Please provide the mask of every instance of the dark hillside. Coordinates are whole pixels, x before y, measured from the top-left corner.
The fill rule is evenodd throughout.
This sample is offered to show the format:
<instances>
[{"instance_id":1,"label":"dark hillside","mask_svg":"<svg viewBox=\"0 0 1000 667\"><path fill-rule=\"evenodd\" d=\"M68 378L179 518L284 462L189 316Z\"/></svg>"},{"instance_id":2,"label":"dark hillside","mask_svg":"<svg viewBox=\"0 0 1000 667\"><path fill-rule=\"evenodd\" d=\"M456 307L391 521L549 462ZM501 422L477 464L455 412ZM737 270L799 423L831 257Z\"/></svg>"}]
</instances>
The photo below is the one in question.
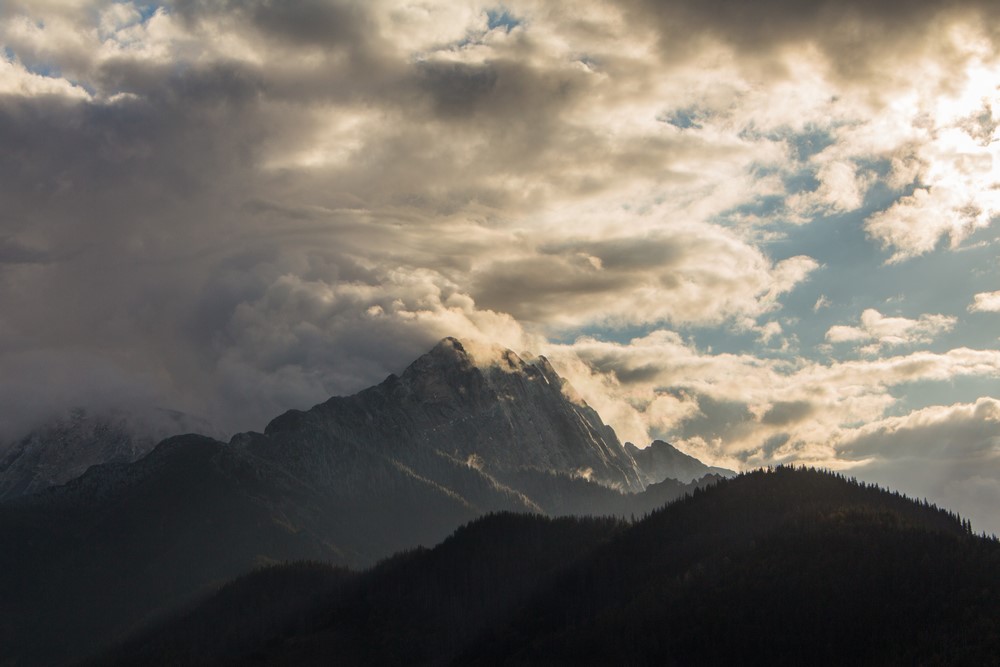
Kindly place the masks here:
<instances>
[{"instance_id":1,"label":"dark hillside","mask_svg":"<svg viewBox=\"0 0 1000 667\"><path fill-rule=\"evenodd\" d=\"M352 576L330 567L295 565L274 568L235 581L198 608L138 637L93 664L144 665L279 664L352 664L367 665L438 664L511 615L543 583L575 559L624 530L627 524L615 519L550 518L534 515L499 513L464 526L433 550L421 549L398 554L365 573ZM326 598L317 597L316 591L326 591Z\"/></svg>"},{"instance_id":2,"label":"dark hillside","mask_svg":"<svg viewBox=\"0 0 1000 667\"><path fill-rule=\"evenodd\" d=\"M990 664L1000 652L1000 543L970 534L967 524L947 512L822 471L781 469L746 474L697 492L630 525L604 519L559 519L509 514L495 515L463 527L438 547L399 555L362 574L291 623L286 612L251 603L265 618L250 621L253 627L284 628L226 653L210 642L201 655L228 657L200 664L315 665L564 664ZM181 618L121 653L117 664L172 664L176 657L192 655ZM209 638L247 620L239 614L213 614L195 611ZM240 598L263 600L267 589L248 583ZM134 650L142 644L164 647L156 657Z\"/></svg>"},{"instance_id":3,"label":"dark hillside","mask_svg":"<svg viewBox=\"0 0 1000 667\"><path fill-rule=\"evenodd\" d=\"M476 664L722 664L989 664L1000 652L1000 544L970 534L966 524L948 512L824 472L780 468L772 472L759 471L728 480L660 510L561 575L508 625L468 650L461 662Z\"/></svg>"}]
</instances>

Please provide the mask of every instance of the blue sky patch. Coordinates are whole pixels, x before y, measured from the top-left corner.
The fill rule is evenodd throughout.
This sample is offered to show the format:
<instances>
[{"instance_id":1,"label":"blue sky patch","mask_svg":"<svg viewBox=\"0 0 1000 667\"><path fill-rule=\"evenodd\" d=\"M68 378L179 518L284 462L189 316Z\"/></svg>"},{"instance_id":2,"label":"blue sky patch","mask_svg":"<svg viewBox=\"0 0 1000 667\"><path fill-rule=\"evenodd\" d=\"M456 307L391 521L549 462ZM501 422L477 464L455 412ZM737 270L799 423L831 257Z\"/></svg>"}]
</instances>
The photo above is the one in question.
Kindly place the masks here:
<instances>
[{"instance_id":1,"label":"blue sky patch","mask_svg":"<svg viewBox=\"0 0 1000 667\"><path fill-rule=\"evenodd\" d=\"M521 25L521 21L512 15L507 8L501 7L495 9L487 10L488 26L489 30L493 30L499 28L504 28L508 33L514 28Z\"/></svg>"},{"instance_id":2,"label":"blue sky patch","mask_svg":"<svg viewBox=\"0 0 1000 667\"><path fill-rule=\"evenodd\" d=\"M710 111L696 106L689 106L668 111L657 116L657 120L682 129L702 129L704 121L708 120L712 115Z\"/></svg>"}]
</instances>

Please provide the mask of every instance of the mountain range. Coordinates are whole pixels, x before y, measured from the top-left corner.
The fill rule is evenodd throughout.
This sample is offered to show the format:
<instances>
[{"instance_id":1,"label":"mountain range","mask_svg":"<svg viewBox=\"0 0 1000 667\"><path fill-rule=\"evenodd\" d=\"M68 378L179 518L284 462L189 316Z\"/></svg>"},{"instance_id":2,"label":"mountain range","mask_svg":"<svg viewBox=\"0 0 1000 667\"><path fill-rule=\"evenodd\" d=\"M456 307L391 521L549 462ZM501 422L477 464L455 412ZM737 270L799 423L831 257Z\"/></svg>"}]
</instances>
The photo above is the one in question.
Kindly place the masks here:
<instances>
[{"instance_id":1,"label":"mountain range","mask_svg":"<svg viewBox=\"0 0 1000 667\"><path fill-rule=\"evenodd\" d=\"M659 440L643 450L621 441L543 358L445 339L401 373L367 390L278 416L261 432L239 433L226 442L204 435L172 435L144 454L140 429L82 412L6 448L7 498L0 503L0 665L309 665L729 664L987 664L1000 653L1000 545L949 512L829 472L784 468L740 474L706 465ZM74 442L90 456L109 458L62 485L53 473L77 464Z\"/></svg>"},{"instance_id":2,"label":"mountain range","mask_svg":"<svg viewBox=\"0 0 1000 667\"><path fill-rule=\"evenodd\" d=\"M350 397L334 397L306 411L292 410L272 420L262 433L239 433L227 443L196 434L169 437L139 459L117 454L69 482L28 495L12 494L0 507L0 531L9 547L0 551L0 664L60 664L93 652L150 624L255 567L308 558L341 566L366 567L401 550L438 543L460 525L490 512L523 512L551 515L641 515L721 478L718 473L691 480L696 461L683 459L682 481L669 477L669 444L656 444L657 457L635 456L559 376L544 357L521 357L506 349L467 345L448 337L398 375ZM109 429L117 453L131 446L121 430ZM12 460L26 462L25 451L45 452L40 436ZM64 437L55 445L63 451L74 438ZM31 466L7 466L24 474Z\"/></svg>"}]
</instances>

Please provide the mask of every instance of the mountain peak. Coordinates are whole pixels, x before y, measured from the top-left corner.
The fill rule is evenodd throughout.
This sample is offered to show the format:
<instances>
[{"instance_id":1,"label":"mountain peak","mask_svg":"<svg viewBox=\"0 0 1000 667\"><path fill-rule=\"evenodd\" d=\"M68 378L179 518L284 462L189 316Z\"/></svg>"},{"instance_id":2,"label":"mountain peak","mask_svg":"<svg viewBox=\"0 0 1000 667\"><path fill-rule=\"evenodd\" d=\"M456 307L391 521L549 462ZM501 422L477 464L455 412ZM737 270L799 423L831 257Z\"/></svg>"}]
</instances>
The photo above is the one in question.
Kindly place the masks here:
<instances>
[{"instance_id":1,"label":"mountain peak","mask_svg":"<svg viewBox=\"0 0 1000 667\"><path fill-rule=\"evenodd\" d=\"M390 376L383 383L347 397L335 397L307 412L291 411L270 422L264 434L288 441L353 443L367 452L389 457L430 480L438 475L435 461L465 462L475 460L482 472L500 481L525 469L567 475L587 474L604 485L637 492L644 488L638 471L613 432L593 409L577 398L544 357L527 356L530 362L504 347L447 337L411 364L398 376Z\"/></svg>"},{"instance_id":2,"label":"mountain peak","mask_svg":"<svg viewBox=\"0 0 1000 667\"><path fill-rule=\"evenodd\" d=\"M446 337L437 343L424 357L439 363L463 366L474 366L483 370L495 367L510 372L525 371L530 364L513 351L496 344L491 344L472 341L462 341L453 337Z\"/></svg>"},{"instance_id":3,"label":"mountain peak","mask_svg":"<svg viewBox=\"0 0 1000 667\"><path fill-rule=\"evenodd\" d=\"M566 384L544 357L525 354L526 359L513 351L499 345L472 341L463 341L453 337L446 337L440 341L429 351L410 364L402 373L401 378L407 384L417 383L423 385L443 382L453 388L461 385L463 377L468 380L468 376L491 377L497 374L521 376L528 381L542 378L544 382L561 388Z\"/></svg>"},{"instance_id":4,"label":"mountain peak","mask_svg":"<svg viewBox=\"0 0 1000 667\"><path fill-rule=\"evenodd\" d=\"M442 339L430 350L428 354L440 357L462 359L468 359L468 353L464 345L459 339L450 336Z\"/></svg>"},{"instance_id":5,"label":"mountain peak","mask_svg":"<svg viewBox=\"0 0 1000 667\"><path fill-rule=\"evenodd\" d=\"M732 470L706 465L696 458L682 452L672 445L662 440L656 439L648 446L641 449L630 442L625 443L625 449L637 464L646 484L652 484L670 478L685 482L697 479L709 474L731 477L737 474Z\"/></svg>"}]
</instances>

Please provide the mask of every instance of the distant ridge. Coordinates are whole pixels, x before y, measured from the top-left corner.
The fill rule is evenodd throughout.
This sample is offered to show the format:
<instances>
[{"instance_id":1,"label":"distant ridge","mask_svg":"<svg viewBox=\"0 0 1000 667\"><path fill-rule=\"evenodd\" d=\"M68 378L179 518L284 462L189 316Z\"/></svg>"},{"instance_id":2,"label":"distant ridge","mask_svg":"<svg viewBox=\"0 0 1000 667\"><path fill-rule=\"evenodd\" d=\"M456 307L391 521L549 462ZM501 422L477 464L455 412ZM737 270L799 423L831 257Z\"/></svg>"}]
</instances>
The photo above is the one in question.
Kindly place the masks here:
<instances>
[{"instance_id":1,"label":"distant ridge","mask_svg":"<svg viewBox=\"0 0 1000 667\"><path fill-rule=\"evenodd\" d=\"M63 484L81 475L94 465L117 462L129 463L149 453L161 439L174 434L196 431L208 434L213 429L207 421L174 410L158 409L107 409L99 411L77 408L47 422L0 448L0 501L32 494L52 486Z\"/></svg>"},{"instance_id":2,"label":"distant ridge","mask_svg":"<svg viewBox=\"0 0 1000 667\"><path fill-rule=\"evenodd\" d=\"M737 473L728 469L706 465L697 459L681 452L667 442L655 439L648 447L641 449L629 442L625 443L625 449L637 464L645 484L653 484L669 478L684 482L689 482L707 475L718 475L724 477L732 477Z\"/></svg>"}]
</instances>

